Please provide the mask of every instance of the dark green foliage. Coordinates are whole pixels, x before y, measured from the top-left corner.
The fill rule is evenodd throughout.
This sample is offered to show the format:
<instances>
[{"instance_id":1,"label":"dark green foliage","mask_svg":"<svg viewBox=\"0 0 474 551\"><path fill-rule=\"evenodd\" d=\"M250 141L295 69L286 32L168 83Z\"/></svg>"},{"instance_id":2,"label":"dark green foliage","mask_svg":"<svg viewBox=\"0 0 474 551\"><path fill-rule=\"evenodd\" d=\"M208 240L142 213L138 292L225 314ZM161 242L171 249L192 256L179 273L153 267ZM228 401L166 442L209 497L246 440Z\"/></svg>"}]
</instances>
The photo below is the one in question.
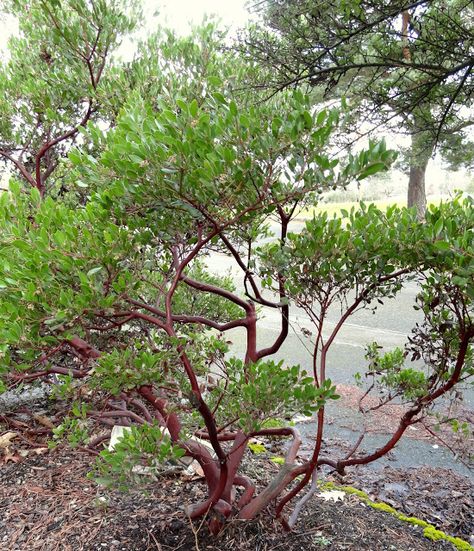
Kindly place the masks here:
<instances>
[{"instance_id":1,"label":"dark green foliage","mask_svg":"<svg viewBox=\"0 0 474 551\"><path fill-rule=\"evenodd\" d=\"M162 469L162 465L166 460L175 462L184 455L185 451L177 446L173 445L169 436L163 433L157 423L138 426L133 426L126 430L115 446L113 450L103 450L95 466L95 471L91 474L96 481L105 486L112 486L119 489L125 490L132 484L140 483L143 479L143 473L156 474Z\"/></svg>"},{"instance_id":2,"label":"dark green foliage","mask_svg":"<svg viewBox=\"0 0 474 551\"><path fill-rule=\"evenodd\" d=\"M390 130L411 136L411 146L404 152L401 165L409 173L408 206L416 206L422 218L426 208L425 173L428 162L437 150L455 168L472 165L472 138L469 129L474 122L472 114L474 81L473 34L474 11L472 3L461 0L431 0L412 2L400 0L353 0L337 2L306 0L266 1L259 4L262 19L242 34L238 49L250 58L257 60L269 70L258 84L270 94L272 90L302 86L310 89L315 104L334 98L342 98L347 108L346 124L364 137L382 126ZM338 139L350 147L356 138L351 131L346 135Z\"/></svg>"}]
</instances>

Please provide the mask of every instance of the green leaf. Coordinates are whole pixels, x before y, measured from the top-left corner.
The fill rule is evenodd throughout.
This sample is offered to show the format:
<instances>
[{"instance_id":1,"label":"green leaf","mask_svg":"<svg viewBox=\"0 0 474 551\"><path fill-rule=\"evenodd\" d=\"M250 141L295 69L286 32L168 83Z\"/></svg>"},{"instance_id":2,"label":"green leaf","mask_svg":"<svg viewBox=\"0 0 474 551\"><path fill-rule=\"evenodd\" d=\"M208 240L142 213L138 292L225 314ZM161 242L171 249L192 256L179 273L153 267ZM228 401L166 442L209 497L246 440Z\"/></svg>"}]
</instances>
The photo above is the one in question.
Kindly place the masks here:
<instances>
[{"instance_id":1,"label":"green leaf","mask_svg":"<svg viewBox=\"0 0 474 551\"><path fill-rule=\"evenodd\" d=\"M189 112L192 117L196 117L198 113L198 109L199 107L197 102L196 99L193 99L191 103L189 105Z\"/></svg>"},{"instance_id":2,"label":"green leaf","mask_svg":"<svg viewBox=\"0 0 474 551\"><path fill-rule=\"evenodd\" d=\"M214 91L213 96L219 103L226 105L224 104L227 104L227 101L223 94L222 94L219 92L215 92Z\"/></svg>"},{"instance_id":3,"label":"green leaf","mask_svg":"<svg viewBox=\"0 0 474 551\"><path fill-rule=\"evenodd\" d=\"M434 244L435 247L440 250L448 250L450 249L450 245L448 242L444 241L435 241Z\"/></svg>"},{"instance_id":4,"label":"green leaf","mask_svg":"<svg viewBox=\"0 0 474 551\"><path fill-rule=\"evenodd\" d=\"M263 444L257 443L249 443L248 446L251 451L255 454L260 454L266 452L266 448Z\"/></svg>"},{"instance_id":5,"label":"green leaf","mask_svg":"<svg viewBox=\"0 0 474 551\"><path fill-rule=\"evenodd\" d=\"M387 168L386 167L385 163L377 162L367 167L361 172L357 178L357 180L362 180L383 170Z\"/></svg>"},{"instance_id":6,"label":"green leaf","mask_svg":"<svg viewBox=\"0 0 474 551\"><path fill-rule=\"evenodd\" d=\"M313 124L313 119L311 115L308 111L304 111L303 114L306 129L310 130L312 128Z\"/></svg>"},{"instance_id":7,"label":"green leaf","mask_svg":"<svg viewBox=\"0 0 474 551\"><path fill-rule=\"evenodd\" d=\"M98 266L91 269L87 272L87 276L90 277L95 274L102 270L103 269L102 266Z\"/></svg>"},{"instance_id":8,"label":"green leaf","mask_svg":"<svg viewBox=\"0 0 474 551\"><path fill-rule=\"evenodd\" d=\"M41 196L40 192L36 187L32 187L30 191L30 195L33 201L37 204L39 204L41 201Z\"/></svg>"},{"instance_id":9,"label":"green leaf","mask_svg":"<svg viewBox=\"0 0 474 551\"><path fill-rule=\"evenodd\" d=\"M317 126L321 126L325 120L327 115L327 111L323 110L318 113L316 121Z\"/></svg>"},{"instance_id":10,"label":"green leaf","mask_svg":"<svg viewBox=\"0 0 474 551\"><path fill-rule=\"evenodd\" d=\"M68 154L69 159L74 163L72 164L78 165L80 164L82 159L80 153L76 150L72 149Z\"/></svg>"}]
</instances>

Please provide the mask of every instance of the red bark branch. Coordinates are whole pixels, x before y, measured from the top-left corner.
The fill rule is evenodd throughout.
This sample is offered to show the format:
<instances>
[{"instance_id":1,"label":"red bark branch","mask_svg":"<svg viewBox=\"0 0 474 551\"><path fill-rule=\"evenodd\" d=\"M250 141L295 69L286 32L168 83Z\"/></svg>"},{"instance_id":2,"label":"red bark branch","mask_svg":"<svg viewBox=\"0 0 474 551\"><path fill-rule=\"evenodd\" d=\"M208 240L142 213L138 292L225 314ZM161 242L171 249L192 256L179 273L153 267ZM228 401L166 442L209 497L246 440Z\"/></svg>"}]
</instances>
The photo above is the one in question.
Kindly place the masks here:
<instances>
[{"instance_id":1,"label":"red bark branch","mask_svg":"<svg viewBox=\"0 0 474 551\"><path fill-rule=\"evenodd\" d=\"M253 518L271 501L280 495L283 490L289 483L306 470L307 465L298 466L294 464L301 442L301 437L298 431L293 428L287 428L283 429L264 429L255 434L273 434L266 431L280 431L284 430L293 435L293 441L287 453L284 464L277 475L263 491L259 494L240 510L239 518L249 520Z\"/></svg>"},{"instance_id":2,"label":"red bark branch","mask_svg":"<svg viewBox=\"0 0 474 551\"><path fill-rule=\"evenodd\" d=\"M154 394L151 385L143 385L138 389L138 393L159 412L163 419L164 425L168 430L173 442L178 442L180 437L181 428L181 424L176 413L170 413L166 411L167 404L166 400L158 397Z\"/></svg>"},{"instance_id":3,"label":"red bark branch","mask_svg":"<svg viewBox=\"0 0 474 551\"><path fill-rule=\"evenodd\" d=\"M340 473L348 466L363 464L367 464L378 459L393 449L408 427L414 422L413 420L422 409L447 392L459 381L470 341L474 335L474 328L471 327L469 331L465 333L461 340L455 367L449 380L441 387L437 391L419 398L413 407L404 414L396 431L386 444L371 454L358 458L350 458L337 461L337 469Z\"/></svg>"},{"instance_id":4,"label":"red bark branch","mask_svg":"<svg viewBox=\"0 0 474 551\"><path fill-rule=\"evenodd\" d=\"M182 281L191 287L203 292L215 294L224 298L236 304L242 308L247 312L249 312L250 307L248 302L245 301L233 293L225 289L220 288L210 284L194 280L184 275L181 275L180 278Z\"/></svg>"},{"instance_id":5,"label":"red bark branch","mask_svg":"<svg viewBox=\"0 0 474 551\"><path fill-rule=\"evenodd\" d=\"M302 480L287 494L281 499L276 509L276 517L280 516L282 511L286 504L302 490L308 483L313 473L318 465L318 461L321 448L324 424L324 408L321 408L318 412L318 419L317 432L315 440L315 447L311 458L308 464L307 463L305 474Z\"/></svg>"},{"instance_id":6,"label":"red bark branch","mask_svg":"<svg viewBox=\"0 0 474 551\"><path fill-rule=\"evenodd\" d=\"M246 449L249 437L240 430L236 435L233 446L229 453L227 481L226 485L221 497L225 502L231 503L231 494L232 488L235 483L235 477Z\"/></svg>"},{"instance_id":7,"label":"red bark branch","mask_svg":"<svg viewBox=\"0 0 474 551\"><path fill-rule=\"evenodd\" d=\"M236 327L245 326L247 322L246 318L231 321L226 323L220 324L202 316L180 315L176 315L172 314L172 322L184 323L201 324L213 328L219 331L223 332ZM126 297L126 301L138 307L144 309L156 315L161 318L166 318L166 313L159 309L136 300Z\"/></svg>"},{"instance_id":8,"label":"red bark branch","mask_svg":"<svg viewBox=\"0 0 474 551\"><path fill-rule=\"evenodd\" d=\"M14 158L11 154L4 150L0 150L0 155L11 161L16 167L24 178L25 178L32 187L36 187L36 182L32 175L28 171L24 165L18 160Z\"/></svg>"},{"instance_id":9,"label":"red bark branch","mask_svg":"<svg viewBox=\"0 0 474 551\"><path fill-rule=\"evenodd\" d=\"M91 101L90 101L86 112L81 121L74 127L68 131L42 145L35 157L35 173L36 181L33 185L39 190L42 197L44 196L45 191L45 187L41 172L41 160L50 149L59 143L74 136L79 130L79 128L86 125L92 114L93 110Z\"/></svg>"}]
</instances>

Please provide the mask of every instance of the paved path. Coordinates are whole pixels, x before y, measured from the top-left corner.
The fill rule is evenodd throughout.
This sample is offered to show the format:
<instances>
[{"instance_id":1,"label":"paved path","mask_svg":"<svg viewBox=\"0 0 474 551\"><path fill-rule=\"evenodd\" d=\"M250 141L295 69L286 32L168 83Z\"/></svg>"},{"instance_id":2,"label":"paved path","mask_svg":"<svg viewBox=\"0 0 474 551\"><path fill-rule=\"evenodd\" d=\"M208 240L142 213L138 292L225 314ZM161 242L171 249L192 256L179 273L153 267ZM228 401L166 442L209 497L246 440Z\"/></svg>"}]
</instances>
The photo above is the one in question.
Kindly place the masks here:
<instances>
[{"instance_id":1,"label":"paved path","mask_svg":"<svg viewBox=\"0 0 474 551\"><path fill-rule=\"evenodd\" d=\"M328 356L328 376L335 383L354 384L354 375L358 372L363 374L366 364L364 357L366 344L375 341L388 350L397 346L403 347L416 322L422 319L420 312L414 310L413 306L418 289L416 283L408 282L395 299L388 300L373 313L367 309L355 313L340 331ZM455 460L449 451L430 442L405 438L399 444L393 454L378 463L379 467L388 464L395 467L419 466L425 464L442 467L448 467L464 475L474 476L465 466ZM283 359L288 365L299 364L311 371L311 338L306 336L304 330L315 331L306 313L301 310L293 308L290 314L290 333L286 341L274 358L278 360ZM327 426L326 433L327 438L339 438L355 441L358 435L356 430L348 429L348 421L355 420L356 412L340 407L336 402L328 408L333 422ZM264 307L261 312L258 327L258 346L264 347L273 343L279 333L280 320L278 312ZM238 290L240 286L241 274L233 268L232 259L223 255L215 255L208 260L210 270L221 274L229 272L233 274ZM245 331L239 328L226 333L233 344L232 348L238 356L242 354L245 346ZM387 435L381 434L367 435L364 442L367 450L374 450L387 441ZM330 333L338 319L338 311L334 308L329 315L325 335ZM315 432L315 423L304 423L299 426L308 440ZM474 409L474 389L466 389L465 394L465 405Z\"/></svg>"},{"instance_id":2,"label":"paved path","mask_svg":"<svg viewBox=\"0 0 474 551\"><path fill-rule=\"evenodd\" d=\"M408 282L396 298L388 300L374 312L367 310L360 310L354 314L339 332L328 355L328 376L336 383L350 384L354 382L354 374L365 370L366 362L364 358L367 344L375 341L388 350L397 346L403 347L415 323L422 320L420 312L413 309L418 288L415 282ZM285 343L274 357L278 360L283 359L290 365L299 364L309 370L311 369L311 337L305 336L306 330L314 332L314 327L306 313L297 307L290 310L290 333ZM268 308L262 308L259 315L258 330L258 346L263 347L272 344L279 334L280 320L278 311ZM241 273L235 269L231 258L217 253L209 259L208 264L210 270L219 274L232 273L238 290L242 290L241 283ZM237 355L245 349L245 332L241 327L227 333ZM338 307L334 306L329 313L324 334L329 335L338 320ZM466 403L474 408L474 391L467 389L465 397Z\"/></svg>"}]
</instances>

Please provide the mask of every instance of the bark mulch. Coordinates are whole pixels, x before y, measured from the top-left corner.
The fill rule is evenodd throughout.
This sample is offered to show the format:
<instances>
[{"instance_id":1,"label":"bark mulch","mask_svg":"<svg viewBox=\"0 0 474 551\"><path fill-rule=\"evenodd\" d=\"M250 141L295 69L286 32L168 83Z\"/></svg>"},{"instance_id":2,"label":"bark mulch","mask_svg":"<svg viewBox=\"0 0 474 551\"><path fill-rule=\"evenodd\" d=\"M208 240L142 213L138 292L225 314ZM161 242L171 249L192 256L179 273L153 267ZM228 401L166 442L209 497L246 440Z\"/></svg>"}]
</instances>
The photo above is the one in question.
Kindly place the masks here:
<instances>
[{"instance_id":1,"label":"bark mulch","mask_svg":"<svg viewBox=\"0 0 474 551\"><path fill-rule=\"evenodd\" d=\"M199 550L288 551L313 550L396 551L453 550L453 545L445 541L433 542L424 537L420 528L398 520L391 515L366 506L355 496L346 495L343 500L336 502L315 497L301 515L295 531L289 534L282 531L280 524L266 515L253 522L231 521L218 537L209 537L205 525L191 524L184 512L184 505L203 498L203 482L177 477L162 478L140 489L128 493L106 490L85 477L91 465L91 456L62 448L45 452L44 448L38 448L20 459L13 453L0 467L0 549L7 551L92 551ZM455 517L464 517L463 534L473 530L472 521L458 506L468 488L460 486L446 491L451 493L445 496L428 496L424 491L436 475L441 481L446 474L426 471L399 478L398 483L391 472L392 484L404 484L426 500L439 498L446 506L438 523L439 528L456 526ZM261 482L278 466L259 457ZM376 490L374 480L358 481L369 490ZM410 514L425 513L414 503L409 509ZM404 495L404 500L414 499L411 490ZM463 492L457 502L453 491ZM426 520L437 520L430 515L427 508Z\"/></svg>"}]
</instances>

